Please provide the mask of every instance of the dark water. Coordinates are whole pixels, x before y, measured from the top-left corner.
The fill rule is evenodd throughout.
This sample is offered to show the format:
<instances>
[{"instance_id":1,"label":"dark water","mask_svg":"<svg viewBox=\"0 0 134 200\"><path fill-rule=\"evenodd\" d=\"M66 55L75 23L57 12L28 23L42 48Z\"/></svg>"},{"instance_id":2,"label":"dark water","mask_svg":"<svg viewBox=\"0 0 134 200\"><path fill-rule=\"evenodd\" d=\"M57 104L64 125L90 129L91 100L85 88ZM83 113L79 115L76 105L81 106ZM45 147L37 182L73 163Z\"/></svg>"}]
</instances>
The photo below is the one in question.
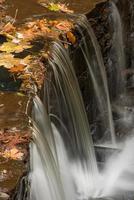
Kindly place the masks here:
<instances>
[{"instance_id":1,"label":"dark water","mask_svg":"<svg viewBox=\"0 0 134 200\"><path fill-rule=\"evenodd\" d=\"M8 14L13 17L15 16L16 11L17 9L17 15L16 19L18 20L22 20L30 17L30 18L34 15L43 15L46 11L47 13L46 9L38 4L37 4L36 0L22 0L24 1L16 0L7 0L8 6Z\"/></svg>"},{"instance_id":2,"label":"dark water","mask_svg":"<svg viewBox=\"0 0 134 200\"><path fill-rule=\"evenodd\" d=\"M17 9L17 15L16 19L19 20L23 20L27 18L30 18L34 16L43 15L47 15L51 12L49 10L43 7L37 3L37 0L22 0L24 1L16 0L7 0L8 5L8 12L13 18L15 15ZM69 8L73 10L74 10L75 13L84 14L89 12L95 5L97 3L105 1L106 0L67 0L55 1L53 0L53 2L59 2L67 4L69 4ZM53 14L54 16L54 13Z\"/></svg>"}]
</instances>

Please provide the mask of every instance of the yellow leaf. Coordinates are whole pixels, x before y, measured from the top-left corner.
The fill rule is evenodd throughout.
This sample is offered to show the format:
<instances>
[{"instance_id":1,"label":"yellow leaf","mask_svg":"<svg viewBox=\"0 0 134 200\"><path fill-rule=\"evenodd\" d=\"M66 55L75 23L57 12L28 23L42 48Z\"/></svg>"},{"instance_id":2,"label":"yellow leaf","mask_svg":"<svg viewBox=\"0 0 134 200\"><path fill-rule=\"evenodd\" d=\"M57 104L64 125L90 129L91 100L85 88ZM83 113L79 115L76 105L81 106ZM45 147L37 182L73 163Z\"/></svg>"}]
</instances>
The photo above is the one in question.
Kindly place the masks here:
<instances>
[{"instance_id":1,"label":"yellow leaf","mask_svg":"<svg viewBox=\"0 0 134 200\"><path fill-rule=\"evenodd\" d=\"M15 57L11 54L7 54L1 53L0 56L0 66L4 66L5 68L9 69L13 66L18 65L20 63L20 59L16 58L13 58Z\"/></svg>"},{"instance_id":2,"label":"yellow leaf","mask_svg":"<svg viewBox=\"0 0 134 200\"><path fill-rule=\"evenodd\" d=\"M24 155L24 153L23 153L18 149L15 147L14 148L7 150L6 150L2 153L1 153L3 157L15 160L22 160L22 159Z\"/></svg>"},{"instance_id":3,"label":"yellow leaf","mask_svg":"<svg viewBox=\"0 0 134 200\"><path fill-rule=\"evenodd\" d=\"M2 66L8 69L10 69L15 66L19 66L21 65L25 66L29 64L30 64L31 60L31 56L30 55L24 58L25 59L14 58L14 56L12 54L2 53L0 55L0 66Z\"/></svg>"},{"instance_id":4,"label":"yellow leaf","mask_svg":"<svg viewBox=\"0 0 134 200\"><path fill-rule=\"evenodd\" d=\"M7 52L5 53L10 53L14 52L17 53L21 52L25 49L31 48L33 46L28 45L18 44L11 42L4 42L0 47L0 51Z\"/></svg>"}]
</instances>

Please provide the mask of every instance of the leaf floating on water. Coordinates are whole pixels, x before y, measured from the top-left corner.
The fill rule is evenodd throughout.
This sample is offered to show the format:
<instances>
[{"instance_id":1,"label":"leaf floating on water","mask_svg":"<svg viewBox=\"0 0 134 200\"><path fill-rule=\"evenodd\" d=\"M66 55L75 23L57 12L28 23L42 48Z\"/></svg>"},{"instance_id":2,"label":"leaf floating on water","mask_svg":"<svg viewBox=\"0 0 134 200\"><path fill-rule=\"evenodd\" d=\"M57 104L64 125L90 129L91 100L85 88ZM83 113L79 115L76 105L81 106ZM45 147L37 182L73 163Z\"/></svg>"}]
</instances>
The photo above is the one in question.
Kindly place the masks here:
<instances>
[{"instance_id":1,"label":"leaf floating on water","mask_svg":"<svg viewBox=\"0 0 134 200\"><path fill-rule=\"evenodd\" d=\"M48 4L47 8L51 11L59 11L60 10L59 5L54 3L49 3L51 4Z\"/></svg>"},{"instance_id":2,"label":"leaf floating on water","mask_svg":"<svg viewBox=\"0 0 134 200\"><path fill-rule=\"evenodd\" d=\"M70 43L71 42L73 44L77 43L76 42L76 38L73 33L69 31L68 33L67 31L67 37Z\"/></svg>"},{"instance_id":3,"label":"leaf floating on water","mask_svg":"<svg viewBox=\"0 0 134 200\"><path fill-rule=\"evenodd\" d=\"M46 3L46 1L44 2L43 0L39 1L41 0L37 1L40 2L38 3L45 7L49 9L51 11L57 12L60 11L66 13L73 13L74 11L69 9L68 6L68 5L61 3Z\"/></svg>"}]
</instances>

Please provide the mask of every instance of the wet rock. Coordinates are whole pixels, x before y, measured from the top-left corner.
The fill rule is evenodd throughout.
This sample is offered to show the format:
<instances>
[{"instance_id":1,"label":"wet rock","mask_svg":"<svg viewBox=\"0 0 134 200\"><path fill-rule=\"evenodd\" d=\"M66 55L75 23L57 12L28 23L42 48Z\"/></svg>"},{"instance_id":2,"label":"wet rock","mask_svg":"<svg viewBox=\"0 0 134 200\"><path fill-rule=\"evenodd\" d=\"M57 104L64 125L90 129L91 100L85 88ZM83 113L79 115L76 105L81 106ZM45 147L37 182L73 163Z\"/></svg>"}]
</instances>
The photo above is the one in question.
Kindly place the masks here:
<instances>
[{"instance_id":1,"label":"wet rock","mask_svg":"<svg viewBox=\"0 0 134 200\"><path fill-rule=\"evenodd\" d=\"M0 160L0 184L0 189L2 197L3 198L20 199L20 190L25 193L21 195L24 196L23 200L28 195L23 191L27 192L29 165L29 139L26 143L23 139L24 133L30 134L30 130L28 129L29 123L28 116L26 115L30 113L31 102L31 98L28 96L22 94L22 93L5 92L0 94L0 129L1 127L0 134L5 136L6 140L4 142L1 138L2 150ZM112 69L111 70L112 60L108 59L112 41L111 39L112 27L109 26L109 3L100 3L88 16L92 25L94 29L102 50L107 71L111 73ZM24 21L27 18L35 17L39 16L44 15L45 9L39 5L38 6L34 0L26 1L12 0L8 1L8 11L14 18L14 14L19 7L22 7L20 8L16 19L20 22ZM92 106L93 120L96 116L97 110L95 106L96 103L93 97L87 97L87 91L88 85L84 86L82 84L81 88L84 94L87 113L91 108L88 102L90 102ZM72 6L79 8L78 13L82 12L86 13L93 8L96 4L86 6L90 2L86 0L84 6L79 6L84 4L83 0L81 0L79 3L75 1L71 1ZM83 76L79 77L82 81L86 81L89 77L87 71L84 71ZM4 73L8 76L0 78L0 80L7 79L12 82L13 78L11 78L9 72L8 74ZM79 68L79 74L83 71L83 67ZM6 82L1 88L7 86L9 84ZM21 87L17 85L18 86L14 86L15 90ZM18 142L18 137L19 137L21 133L22 137L19 138L21 141ZM51 12L51 17L55 18L54 14ZM76 59L83 59L79 58L79 54L77 54ZM31 8L31 2L34 9L28 9ZM36 49L36 51L40 51L43 47L40 49ZM95 1L95 3L101 2L103 1ZM5 90L9 90L8 86ZM16 58L19 55L15 54ZM24 56L21 53L19 56ZM49 15L47 11L48 16L50 17L50 12ZM16 132L17 130L17 134L13 134ZM15 159L19 157L21 159ZM12 92L14 90L11 88ZM2 76L1 72L0 76ZM92 94L92 90L90 94ZM9 141L8 136L10 139ZM16 141L17 136L17 143ZM36 65L37 68L37 62Z\"/></svg>"}]
</instances>

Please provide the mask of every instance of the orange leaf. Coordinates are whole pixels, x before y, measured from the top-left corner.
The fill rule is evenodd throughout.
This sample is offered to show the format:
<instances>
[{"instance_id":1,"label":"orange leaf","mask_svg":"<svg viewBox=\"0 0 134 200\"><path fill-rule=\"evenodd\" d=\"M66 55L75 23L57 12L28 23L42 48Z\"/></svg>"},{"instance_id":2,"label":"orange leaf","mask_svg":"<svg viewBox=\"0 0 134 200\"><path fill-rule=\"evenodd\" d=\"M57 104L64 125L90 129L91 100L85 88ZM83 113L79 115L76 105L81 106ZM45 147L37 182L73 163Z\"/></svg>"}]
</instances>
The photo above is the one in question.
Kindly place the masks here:
<instances>
[{"instance_id":1,"label":"orange leaf","mask_svg":"<svg viewBox=\"0 0 134 200\"><path fill-rule=\"evenodd\" d=\"M77 43L76 42L76 38L73 33L69 31L68 33L67 31L67 37L69 41L73 44Z\"/></svg>"},{"instance_id":2,"label":"orange leaf","mask_svg":"<svg viewBox=\"0 0 134 200\"><path fill-rule=\"evenodd\" d=\"M14 73L23 72L25 67L25 65L20 64L20 65L12 67L12 68L8 70L12 73Z\"/></svg>"},{"instance_id":3,"label":"orange leaf","mask_svg":"<svg viewBox=\"0 0 134 200\"><path fill-rule=\"evenodd\" d=\"M7 33L11 32L15 30L15 26L14 28L13 24L11 24L10 22L8 23L3 27L3 31Z\"/></svg>"}]
</instances>

